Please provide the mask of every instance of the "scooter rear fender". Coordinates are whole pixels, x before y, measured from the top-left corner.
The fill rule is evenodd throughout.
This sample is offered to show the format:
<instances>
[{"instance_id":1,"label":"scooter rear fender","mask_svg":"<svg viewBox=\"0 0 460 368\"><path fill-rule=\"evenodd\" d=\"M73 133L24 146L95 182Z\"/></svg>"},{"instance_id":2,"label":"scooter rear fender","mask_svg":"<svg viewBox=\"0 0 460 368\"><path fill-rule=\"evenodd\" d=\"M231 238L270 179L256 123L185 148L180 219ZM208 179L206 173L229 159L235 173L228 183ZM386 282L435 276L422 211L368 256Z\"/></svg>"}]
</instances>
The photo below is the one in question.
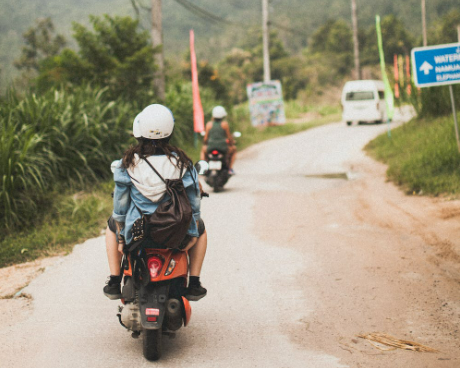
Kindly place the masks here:
<instances>
[{"instance_id":1,"label":"scooter rear fender","mask_svg":"<svg viewBox=\"0 0 460 368\"><path fill-rule=\"evenodd\" d=\"M150 282L147 286L141 285L139 297L139 304L141 316L141 326L145 329L160 329L162 326L166 311L166 304L169 292L169 284L158 285Z\"/></svg>"}]
</instances>

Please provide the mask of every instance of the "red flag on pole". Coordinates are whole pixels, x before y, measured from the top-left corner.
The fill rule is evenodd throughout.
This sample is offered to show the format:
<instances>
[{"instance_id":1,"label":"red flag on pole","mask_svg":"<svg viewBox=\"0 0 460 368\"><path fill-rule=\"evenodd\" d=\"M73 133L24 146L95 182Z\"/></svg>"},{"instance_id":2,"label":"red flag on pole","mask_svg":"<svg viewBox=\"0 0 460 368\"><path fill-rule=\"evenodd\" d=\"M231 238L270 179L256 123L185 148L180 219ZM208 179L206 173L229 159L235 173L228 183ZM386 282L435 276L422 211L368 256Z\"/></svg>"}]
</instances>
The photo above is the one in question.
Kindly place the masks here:
<instances>
[{"instance_id":1,"label":"red flag on pole","mask_svg":"<svg viewBox=\"0 0 460 368\"><path fill-rule=\"evenodd\" d=\"M196 57L194 45L194 31L190 29L190 44L191 64L192 84L193 102L194 124L194 132L199 133L204 131L204 114L201 102L199 91L198 77Z\"/></svg>"}]
</instances>

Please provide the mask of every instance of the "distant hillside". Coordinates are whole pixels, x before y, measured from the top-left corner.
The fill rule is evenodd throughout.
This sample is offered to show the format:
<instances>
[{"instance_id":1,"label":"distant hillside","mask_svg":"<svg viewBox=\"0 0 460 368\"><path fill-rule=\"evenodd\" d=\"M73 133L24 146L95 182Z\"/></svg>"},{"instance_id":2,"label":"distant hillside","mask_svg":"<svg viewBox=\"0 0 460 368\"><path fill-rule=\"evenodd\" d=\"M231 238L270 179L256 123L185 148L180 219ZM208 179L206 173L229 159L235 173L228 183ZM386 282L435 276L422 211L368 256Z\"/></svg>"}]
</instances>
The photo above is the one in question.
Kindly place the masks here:
<instances>
[{"instance_id":1,"label":"distant hillside","mask_svg":"<svg viewBox=\"0 0 460 368\"><path fill-rule=\"evenodd\" d=\"M232 22L228 23L211 22L200 17L186 9L175 0L163 0L163 17L165 48L167 56L181 59L188 46L188 32L192 27L195 31L198 57L216 61L232 48L245 36L247 28L253 26L258 27L261 22L261 0L231 0L222 1L208 0L188 0L193 4L202 8L209 12ZM12 61L18 57L22 44L22 33L33 25L36 18L51 16L59 32L71 40L71 21L87 24L89 14L99 15L104 13L136 16L130 0L14 0L0 0L0 5L3 10L0 14L0 63L1 67L0 84L1 89L14 72ZM278 29L281 37L290 50L296 51L306 46L310 35L328 19L342 18L350 21L350 1L338 0L321 0L320 7L318 0L271 0L270 15L274 28ZM367 28L374 24L375 14L385 15L393 13L399 16L406 24L407 29L418 38L421 32L420 0L395 1L391 0L357 0L359 24L360 28ZM453 8L459 6L459 0L429 0L427 4L427 19L428 25ZM143 26L149 28L149 15L147 11L140 9L140 14ZM150 0L142 0L144 5L149 7Z\"/></svg>"}]
</instances>

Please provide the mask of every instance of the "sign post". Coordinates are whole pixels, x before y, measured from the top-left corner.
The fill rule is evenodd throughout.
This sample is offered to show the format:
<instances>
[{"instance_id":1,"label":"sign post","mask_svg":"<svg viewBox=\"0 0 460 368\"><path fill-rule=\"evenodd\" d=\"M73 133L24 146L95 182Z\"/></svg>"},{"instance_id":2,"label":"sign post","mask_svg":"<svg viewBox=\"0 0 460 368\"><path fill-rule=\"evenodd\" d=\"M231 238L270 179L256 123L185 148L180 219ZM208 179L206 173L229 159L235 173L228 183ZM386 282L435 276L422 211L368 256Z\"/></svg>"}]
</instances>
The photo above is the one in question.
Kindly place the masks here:
<instances>
[{"instance_id":1,"label":"sign post","mask_svg":"<svg viewBox=\"0 0 460 368\"><path fill-rule=\"evenodd\" d=\"M458 149L460 153L460 141L454 96L453 93L452 84L460 83L460 43L448 44L416 48L412 49L412 60L414 75L414 79L415 85L422 88L425 87L449 85L450 94L454 119L455 129Z\"/></svg>"}]
</instances>

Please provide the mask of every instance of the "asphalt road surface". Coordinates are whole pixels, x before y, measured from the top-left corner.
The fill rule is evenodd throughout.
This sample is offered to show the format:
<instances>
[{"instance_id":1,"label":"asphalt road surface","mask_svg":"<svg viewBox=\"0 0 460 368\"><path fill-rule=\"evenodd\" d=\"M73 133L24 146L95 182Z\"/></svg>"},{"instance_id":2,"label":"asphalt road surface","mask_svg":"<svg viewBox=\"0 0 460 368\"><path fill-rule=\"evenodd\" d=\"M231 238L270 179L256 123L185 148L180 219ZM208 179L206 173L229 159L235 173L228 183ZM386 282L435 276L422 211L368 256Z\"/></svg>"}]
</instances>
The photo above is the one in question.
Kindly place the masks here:
<instances>
[{"instance_id":1,"label":"asphalt road surface","mask_svg":"<svg viewBox=\"0 0 460 368\"><path fill-rule=\"evenodd\" d=\"M365 156L361 149L370 139L388 130L386 125L347 126L337 123L256 145L241 153L235 167L237 175L230 180L224 191L203 200L202 213L209 235L208 252L202 275L203 285L208 288L208 297L192 304L193 311L190 325L179 330L175 339L164 339L164 353L160 362L148 362L142 357L142 339L134 339L120 326L116 317L118 302L108 300L101 292L108 273L103 236L75 246L74 252L49 268L23 291L33 299L33 308L18 320L0 328L0 367L7 367L199 367L297 367L301 368L376 367L460 367L459 346L460 294L455 265L449 268L436 260L436 245L447 242L434 226L438 204L429 202L425 212L426 199L409 198L384 180L385 168ZM439 353L422 353L400 350L382 351L356 335L370 332L381 332L439 349ZM391 128L409 116L399 116ZM441 222L448 229L451 223Z\"/></svg>"}]
</instances>

